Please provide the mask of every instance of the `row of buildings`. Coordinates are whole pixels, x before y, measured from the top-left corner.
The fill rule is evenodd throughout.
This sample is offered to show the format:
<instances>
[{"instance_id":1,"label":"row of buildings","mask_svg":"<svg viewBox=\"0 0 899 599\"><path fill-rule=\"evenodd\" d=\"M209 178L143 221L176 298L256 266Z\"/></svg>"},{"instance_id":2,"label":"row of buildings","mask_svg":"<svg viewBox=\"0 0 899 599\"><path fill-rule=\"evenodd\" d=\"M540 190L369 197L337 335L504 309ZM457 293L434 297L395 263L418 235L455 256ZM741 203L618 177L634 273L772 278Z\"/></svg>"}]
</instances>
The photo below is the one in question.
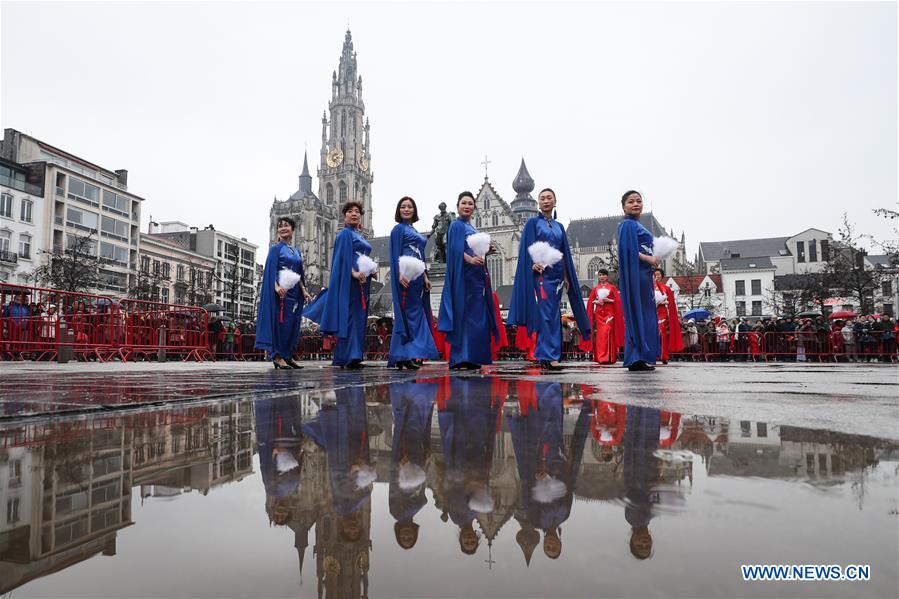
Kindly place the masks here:
<instances>
[{"instance_id":1,"label":"row of buildings","mask_svg":"<svg viewBox=\"0 0 899 599\"><path fill-rule=\"evenodd\" d=\"M244 238L217 231L212 224L202 229L179 222L151 223L146 233L139 229L145 199L128 189L128 171L107 169L17 130L7 128L0 146L0 281L21 284L33 284L35 269L57 255L78 250L97 262L99 277L92 291L118 297L128 295L143 282L147 287L144 298L169 303L200 305L209 302L221 303L231 315L252 319L255 315L255 298L260 268L255 261L257 246Z\"/></svg>"}]
</instances>

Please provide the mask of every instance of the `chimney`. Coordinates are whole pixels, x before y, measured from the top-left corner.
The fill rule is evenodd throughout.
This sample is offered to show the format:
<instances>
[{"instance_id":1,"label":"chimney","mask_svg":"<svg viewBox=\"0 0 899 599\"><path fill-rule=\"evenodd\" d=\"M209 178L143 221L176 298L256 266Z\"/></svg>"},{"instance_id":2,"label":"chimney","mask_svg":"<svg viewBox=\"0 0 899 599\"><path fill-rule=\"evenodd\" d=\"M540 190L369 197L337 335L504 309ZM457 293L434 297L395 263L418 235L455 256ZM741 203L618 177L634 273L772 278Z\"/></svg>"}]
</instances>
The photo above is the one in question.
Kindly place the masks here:
<instances>
[{"instance_id":1,"label":"chimney","mask_svg":"<svg viewBox=\"0 0 899 599\"><path fill-rule=\"evenodd\" d=\"M120 169L115 171L118 180L122 185L127 186L128 175L128 171L125 169Z\"/></svg>"}]
</instances>

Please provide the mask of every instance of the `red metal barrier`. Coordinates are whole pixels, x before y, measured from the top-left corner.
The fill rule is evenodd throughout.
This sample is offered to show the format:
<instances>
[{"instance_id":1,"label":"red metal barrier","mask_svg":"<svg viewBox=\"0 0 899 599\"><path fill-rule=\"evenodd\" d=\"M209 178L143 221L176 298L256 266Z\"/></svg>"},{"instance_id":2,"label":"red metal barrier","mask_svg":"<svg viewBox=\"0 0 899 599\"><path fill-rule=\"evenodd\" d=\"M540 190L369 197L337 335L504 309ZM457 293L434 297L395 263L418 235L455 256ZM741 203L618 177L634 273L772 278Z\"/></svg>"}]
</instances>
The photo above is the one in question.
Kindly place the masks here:
<instances>
[{"instance_id":1,"label":"red metal barrier","mask_svg":"<svg viewBox=\"0 0 899 599\"><path fill-rule=\"evenodd\" d=\"M126 299L121 301L120 308L123 319L123 325L117 352L123 362L138 356L149 359L160 350L165 350L167 355L180 356L184 361L191 360L201 361L214 358L208 347L208 313L202 308L140 300Z\"/></svg>"}]
</instances>

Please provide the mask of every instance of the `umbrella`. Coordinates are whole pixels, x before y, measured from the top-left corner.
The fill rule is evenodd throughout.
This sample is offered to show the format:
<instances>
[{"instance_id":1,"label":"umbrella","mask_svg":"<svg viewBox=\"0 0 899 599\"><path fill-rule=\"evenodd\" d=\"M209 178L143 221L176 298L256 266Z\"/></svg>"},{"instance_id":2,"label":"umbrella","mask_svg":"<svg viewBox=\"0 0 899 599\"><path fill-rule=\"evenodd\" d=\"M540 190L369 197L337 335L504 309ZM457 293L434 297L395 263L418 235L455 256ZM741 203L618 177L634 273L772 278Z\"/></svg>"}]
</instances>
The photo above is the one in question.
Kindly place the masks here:
<instances>
[{"instance_id":1,"label":"umbrella","mask_svg":"<svg viewBox=\"0 0 899 599\"><path fill-rule=\"evenodd\" d=\"M795 317L804 318L814 318L821 317L823 313L816 311L807 311L799 313Z\"/></svg>"},{"instance_id":2,"label":"umbrella","mask_svg":"<svg viewBox=\"0 0 899 599\"><path fill-rule=\"evenodd\" d=\"M695 309L686 313L682 316L682 320L687 320L692 319L698 321L708 320L711 315L709 311L705 309Z\"/></svg>"},{"instance_id":3,"label":"umbrella","mask_svg":"<svg viewBox=\"0 0 899 599\"><path fill-rule=\"evenodd\" d=\"M99 307L100 306L118 306L117 302L111 298L107 297L96 297L98 298L93 298L90 302L91 305Z\"/></svg>"},{"instance_id":4,"label":"umbrella","mask_svg":"<svg viewBox=\"0 0 899 599\"><path fill-rule=\"evenodd\" d=\"M854 318L858 315L854 312L850 311L843 310L845 311L840 311L832 313L829 317L832 320L843 319Z\"/></svg>"},{"instance_id":5,"label":"umbrella","mask_svg":"<svg viewBox=\"0 0 899 599\"><path fill-rule=\"evenodd\" d=\"M222 312L225 310L219 305L214 303L210 303L203 306L203 309L207 311L208 312Z\"/></svg>"}]
</instances>

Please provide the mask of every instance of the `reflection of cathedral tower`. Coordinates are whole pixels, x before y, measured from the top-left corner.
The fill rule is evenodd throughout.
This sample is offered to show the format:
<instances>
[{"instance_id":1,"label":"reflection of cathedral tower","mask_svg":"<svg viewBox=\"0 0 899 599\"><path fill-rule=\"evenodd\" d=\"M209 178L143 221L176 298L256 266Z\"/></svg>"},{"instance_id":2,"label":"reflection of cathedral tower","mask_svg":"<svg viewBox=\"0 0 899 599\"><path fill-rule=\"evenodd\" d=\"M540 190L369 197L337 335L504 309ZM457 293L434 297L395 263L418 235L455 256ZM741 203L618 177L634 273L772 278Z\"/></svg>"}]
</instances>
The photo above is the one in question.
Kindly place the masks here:
<instances>
[{"instance_id":1,"label":"reflection of cathedral tower","mask_svg":"<svg viewBox=\"0 0 899 599\"><path fill-rule=\"evenodd\" d=\"M346 539L341 534L341 524L342 516L334 510L329 510L320 517L316 523L316 540L314 548L319 598L351 599L367 597L368 585L369 555L371 547L370 535L371 511L371 500L367 499L353 517L358 517L359 535L357 540Z\"/></svg>"},{"instance_id":2,"label":"reflection of cathedral tower","mask_svg":"<svg viewBox=\"0 0 899 599\"><path fill-rule=\"evenodd\" d=\"M332 97L328 107L329 113L322 116L322 141L319 172L319 197L329 206L341 207L345 202L352 200L362 203L365 210L363 225L366 236L372 236L372 216L371 185L373 178L370 168L369 122L364 117L365 110L362 98L362 79L357 72L357 62L350 31L347 31L338 70L332 74Z\"/></svg>"}]
</instances>

